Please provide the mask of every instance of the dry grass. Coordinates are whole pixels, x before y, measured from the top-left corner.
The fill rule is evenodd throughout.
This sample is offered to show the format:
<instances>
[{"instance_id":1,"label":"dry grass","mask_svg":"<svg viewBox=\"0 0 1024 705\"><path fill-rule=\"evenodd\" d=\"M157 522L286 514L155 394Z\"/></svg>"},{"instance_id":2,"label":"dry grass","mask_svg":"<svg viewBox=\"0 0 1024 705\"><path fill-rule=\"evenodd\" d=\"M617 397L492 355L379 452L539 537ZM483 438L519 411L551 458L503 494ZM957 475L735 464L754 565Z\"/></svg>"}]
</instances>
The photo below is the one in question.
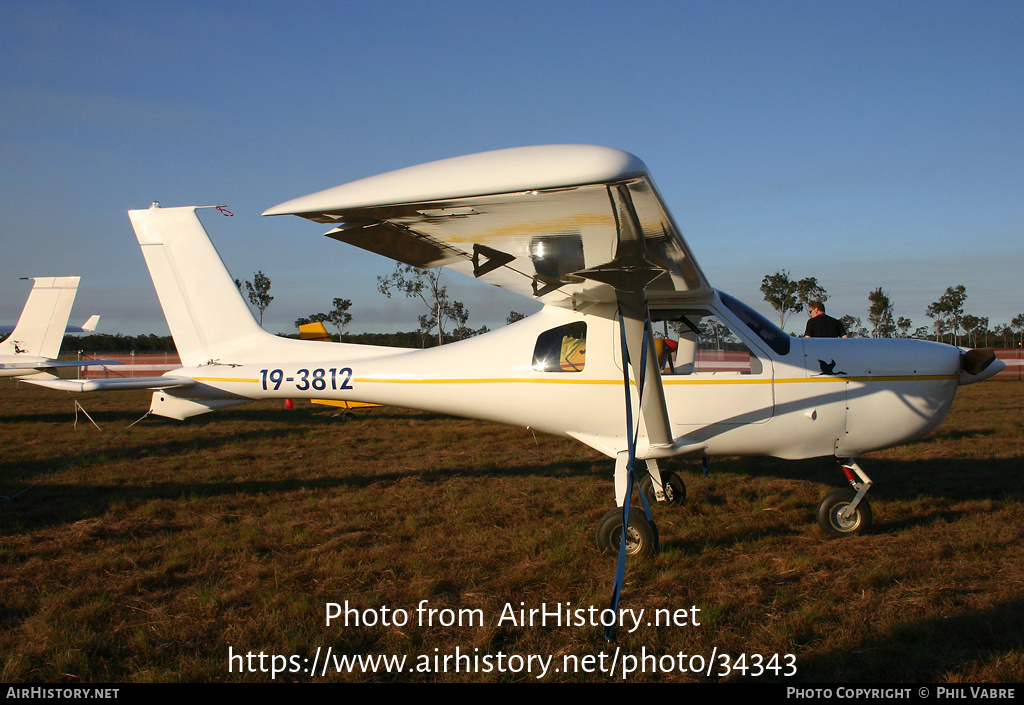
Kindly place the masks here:
<instances>
[{"instance_id":1,"label":"dry grass","mask_svg":"<svg viewBox=\"0 0 1024 705\"><path fill-rule=\"evenodd\" d=\"M963 389L947 422L922 442L875 454L862 463L873 479L874 533L830 542L812 525L815 503L842 478L832 461L716 460L706 480L693 464L674 463L689 485L689 503L681 509L657 511L663 551L656 559L629 565L622 608L700 608L701 627L642 627L609 645L595 626L518 627L496 623L504 606L607 606L615 562L593 549L592 531L611 503L610 461L573 442L506 427L390 408L360 411L354 421L342 422L327 409L256 404L184 422L148 418L81 462L0 508L0 681L261 681L271 674L229 672L228 651L313 657L319 646L341 654L403 654L410 660L454 653L554 656L557 668L565 655L634 654L796 654L796 676L745 678L789 682L1016 682L1024 680L1024 481L1024 384L991 382ZM148 405L148 395L129 393L85 397L86 406L104 430L73 422L71 400L43 389L0 389L0 495L13 495L135 421ZM327 673L335 681L530 681L536 673L459 672ZM362 609L407 609L413 619L407 626L325 626L325 604L347 602ZM480 609L483 625L419 627L414 612L422 599L435 609ZM633 681L744 681L741 671L724 678L671 671L631 675ZM544 681L621 681L621 673L548 673ZM284 674L276 680L310 680L308 673Z\"/></svg>"}]
</instances>

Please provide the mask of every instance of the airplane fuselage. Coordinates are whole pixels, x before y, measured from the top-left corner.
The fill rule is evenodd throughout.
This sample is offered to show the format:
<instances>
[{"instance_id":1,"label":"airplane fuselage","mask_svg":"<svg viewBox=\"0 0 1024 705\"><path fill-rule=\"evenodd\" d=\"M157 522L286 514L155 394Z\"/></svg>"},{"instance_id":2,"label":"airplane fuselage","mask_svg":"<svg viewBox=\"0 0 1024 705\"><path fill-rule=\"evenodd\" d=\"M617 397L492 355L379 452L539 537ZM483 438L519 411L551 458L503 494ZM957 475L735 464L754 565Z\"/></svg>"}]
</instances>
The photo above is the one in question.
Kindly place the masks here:
<instances>
[{"instance_id":1,"label":"airplane fuselage","mask_svg":"<svg viewBox=\"0 0 1024 705\"><path fill-rule=\"evenodd\" d=\"M192 377L199 384L186 390L154 393L153 412L178 419L254 399L303 398L374 402L522 426L577 439L614 458L626 445L626 423L623 411L624 391L621 350L614 304L595 304L580 312L548 305L536 315L497 331L440 347L409 351L309 342L275 362L222 359L217 363L181 368L168 375ZM650 446L641 427L637 457L759 455L793 459L826 456L850 457L913 440L934 428L948 414L958 383L960 351L952 346L911 340L789 338L786 354L779 354L718 301L703 305L726 323L750 353L742 369L699 368L662 376L673 440L671 448ZM554 330L562 348L570 334L585 330L582 357L546 366L537 357ZM636 383L629 390L635 407Z\"/></svg>"}]
</instances>

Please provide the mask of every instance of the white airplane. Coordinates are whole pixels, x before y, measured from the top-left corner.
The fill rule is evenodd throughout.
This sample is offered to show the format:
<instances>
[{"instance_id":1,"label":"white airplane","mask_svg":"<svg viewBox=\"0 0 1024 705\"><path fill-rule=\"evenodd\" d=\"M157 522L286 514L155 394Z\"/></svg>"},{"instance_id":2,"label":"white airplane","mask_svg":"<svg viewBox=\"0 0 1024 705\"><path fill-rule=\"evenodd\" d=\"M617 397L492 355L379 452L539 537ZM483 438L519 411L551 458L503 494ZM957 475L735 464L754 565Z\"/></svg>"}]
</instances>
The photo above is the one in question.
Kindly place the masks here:
<instances>
[{"instance_id":1,"label":"white airplane","mask_svg":"<svg viewBox=\"0 0 1024 705\"><path fill-rule=\"evenodd\" d=\"M967 351L939 343L899 339L812 339L791 337L743 303L709 285L639 158L615 149L579 144L508 149L447 159L367 178L280 204L263 215L293 214L333 226L327 236L423 268L443 265L542 302L543 310L506 328L440 347L416 350L286 339L267 334L255 321L191 206L129 211L183 366L159 378L41 382L48 387L81 391L133 386L154 389L151 412L177 420L258 399L310 398L382 403L499 422L574 438L614 459L616 505L598 524L598 545L644 555L656 549L657 534L649 515L628 517L635 463L643 496L659 503L679 503L686 494L681 478L657 468L662 458L755 455L792 459L835 456L851 487L830 493L819 506L818 523L829 535L856 534L871 525L871 511L865 496L872 482L854 458L925 435L946 417L958 386L985 379L1003 368L991 351ZM658 356L654 328L668 331L669 321L678 332L674 355Z\"/></svg>"},{"instance_id":2,"label":"white airplane","mask_svg":"<svg viewBox=\"0 0 1024 705\"><path fill-rule=\"evenodd\" d=\"M81 277L33 277L33 286L16 326L10 330L9 336L0 343L0 377L31 377L38 380L54 379L55 375L48 370L58 367L77 367L100 364L99 361L58 361L57 358L65 332L92 332L100 316L91 316L81 328L68 327L67 323Z\"/></svg>"}]
</instances>

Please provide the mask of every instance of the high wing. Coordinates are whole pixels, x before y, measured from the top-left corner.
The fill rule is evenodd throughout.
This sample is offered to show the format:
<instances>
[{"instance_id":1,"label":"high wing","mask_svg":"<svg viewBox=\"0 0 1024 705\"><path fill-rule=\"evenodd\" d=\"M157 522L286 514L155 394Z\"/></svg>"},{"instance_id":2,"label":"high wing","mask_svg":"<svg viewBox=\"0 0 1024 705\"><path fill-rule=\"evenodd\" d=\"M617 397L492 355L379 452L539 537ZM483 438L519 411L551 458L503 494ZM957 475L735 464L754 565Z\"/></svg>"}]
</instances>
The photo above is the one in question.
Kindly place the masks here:
<instances>
[{"instance_id":1,"label":"high wing","mask_svg":"<svg viewBox=\"0 0 1024 705\"><path fill-rule=\"evenodd\" d=\"M712 291L655 187L643 162L633 155L611 148L586 145L550 145L506 149L446 159L377 175L289 201L264 211L264 215L292 214L335 226L326 235L420 268L444 266L548 304L564 305L616 299L615 289L634 287L637 279L651 301L707 296ZM626 283L615 278L619 272L644 272Z\"/></svg>"}]
</instances>

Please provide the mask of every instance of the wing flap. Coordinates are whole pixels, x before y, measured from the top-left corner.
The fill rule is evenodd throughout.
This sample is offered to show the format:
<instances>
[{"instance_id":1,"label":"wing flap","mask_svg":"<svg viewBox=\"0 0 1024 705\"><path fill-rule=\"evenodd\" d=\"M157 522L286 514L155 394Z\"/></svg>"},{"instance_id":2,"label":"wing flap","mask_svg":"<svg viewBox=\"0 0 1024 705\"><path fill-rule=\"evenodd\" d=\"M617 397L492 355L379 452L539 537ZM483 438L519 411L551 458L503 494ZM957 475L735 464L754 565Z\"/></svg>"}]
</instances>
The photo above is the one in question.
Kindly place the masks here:
<instances>
[{"instance_id":1,"label":"wing flap","mask_svg":"<svg viewBox=\"0 0 1024 705\"><path fill-rule=\"evenodd\" d=\"M324 234L329 237L419 268L429 268L454 264L463 260L467 255L457 249L446 246L444 242L438 241L423 233L404 227L401 223L390 220L367 221L357 218Z\"/></svg>"}]
</instances>

